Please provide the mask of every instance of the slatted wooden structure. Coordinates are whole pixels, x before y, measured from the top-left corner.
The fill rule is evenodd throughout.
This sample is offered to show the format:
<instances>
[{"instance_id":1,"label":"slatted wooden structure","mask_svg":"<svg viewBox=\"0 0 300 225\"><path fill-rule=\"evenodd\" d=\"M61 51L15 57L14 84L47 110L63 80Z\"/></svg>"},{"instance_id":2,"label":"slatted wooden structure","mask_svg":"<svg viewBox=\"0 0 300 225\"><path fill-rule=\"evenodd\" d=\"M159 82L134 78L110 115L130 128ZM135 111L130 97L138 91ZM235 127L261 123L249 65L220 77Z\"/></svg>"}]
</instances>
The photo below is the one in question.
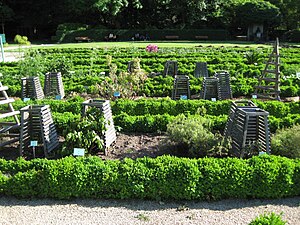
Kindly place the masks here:
<instances>
[{"instance_id":1,"label":"slatted wooden structure","mask_svg":"<svg viewBox=\"0 0 300 225\"><path fill-rule=\"evenodd\" d=\"M216 73L215 72L215 77L218 78L218 83L217 81L218 89L218 98L219 100L232 99L232 93L230 81L230 76L228 72L226 71L221 71Z\"/></svg>"},{"instance_id":2,"label":"slatted wooden structure","mask_svg":"<svg viewBox=\"0 0 300 225\"><path fill-rule=\"evenodd\" d=\"M170 76L175 77L176 74L177 76L178 70L178 62L176 61L167 61L164 66L163 76L165 77L166 76Z\"/></svg>"},{"instance_id":3,"label":"slatted wooden structure","mask_svg":"<svg viewBox=\"0 0 300 225\"><path fill-rule=\"evenodd\" d=\"M21 119L20 142L20 156L27 152L32 150L30 146L30 141L38 141L38 148L43 149L45 157L56 148L58 147L59 143L58 137L55 126L53 121L52 116L49 105L32 105L24 107L20 110L21 114Z\"/></svg>"},{"instance_id":4,"label":"slatted wooden structure","mask_svg":"<svg viewBox=\"0 0 300 225\"><path fill-rule=\"evenodd\" d=\"M196 62L195 67L194 75L196 78L203 77L208 77L208 73L207 64L206 62Z\"/></svg>"},{"instance_id":5,"label":"slatted wooden structure","mask_svg":"<svg viewBox=\"0 0 300 225\"><path fill-rule=\"evenodd\" d=\"M128 62L127 71L130 73L134 72L134 61L130 61Z\"/></svg>"},{"instance_id":6,"label":"slatted wooden structure","mask_svg":"<svg viewBox=\"0 0 300 225\"><path fill-rule=\"evenodd\" d=\"M218 78L212 77L205 77L202 84L202 89L200 97L203 99L211 100L213 98L217 99L218 97Z\"/></svg>"},{"instance_id":7,"label":"slatted wooden structure","mask_svg":"<svg viewBox=\"0 0 300 225\"><path fill-rule=\"evenodd\" d=\"M15 111L13 105L14 99L8 97L7 92L8 88L7 86L3 86L1 82L0 83L0 94L1 92L0 101L0 105L7 105L7 109L4 110L6 111L1 111L0 116L0 147L2 147L16 142L19 141L19 130L20 124L18 116L20 113L19 111Z\"/></svg>"},{"instance_id":8,"label":"slatted wooden structure","mask_svg":"<svg viewBox=\"0 0 300 225\"><path fill-rule=\"evenodd\" d=\"M44 92L45 96L58 97L59 95L60 99L64 98L65 95L64 88L62 80L62 76L60 72L50 72L45 74L44 88Z\"/></svg>"},{"instance_id":9,"label":"slatted wooden structure","mask_svg":"<svg viewBox=\"0 0 300 225\"><path fill-rule=\"evenodd\" d=\"M253 102L249 101L237 101L233 102L230 110L228 120L225 128L224 135L226 139L230 137L232 141L232 154L237 157L243 157L247 155L249 150L248 148L254 147L260 151L270 153L270 134L268 122L268 117L269 113L257 107Z\"/></svg>"},{"instance_id":10,"label":"slatted wooden structure","mask_svg":"<svg viewBox=\"0 0 300 225\"><path fill-rule=\"evenodd\" d=\"M175 100L184 99L185 97L188 99L190 99L190 88L189 77L185 75L176 75L174 79L174 84L172 94L172 99Z\"/></svg>"},{"instance_id":11,"label":"slatted wooden structure","mask_svg":"<svg viewBox=\"0 0 300 225\"><path fill-rule=\"evenodd\" d=\"M269 56L269 58L267 62L260 78L259 79L258 86L255 87L255 95L259 98L271 99L276 100L280 100L280 86L279 88L280 80L280 64L279 45L279 41L277 37L276 39L272 53Z\"/></svg>"},{"instance_id":12,"label":"slatted wooden structure","mask_svg":"<svg viewBox=\"0 0 300 225\"><path fill-rule=\"evenodd\" d=\"M85 101L81 104L83 105L83 109L82 113L84 117L89 107L95 107L99 109L103 114L105 120L105 124L106 130L104 136L105 150L105 154L107 154L107 150L110 146L116 139L116 133L114 125L112 113L109 100L100 100L90 99L86 101Z\"/></svg>"},{"instance_id":13,"label":"slatted wooden structure","mask_svg":"<svg viewBox=\"0 0 300 225\"><path fill-rule=\"evenodd\" d=\"M35 99L43 99L44 97L44 92L43 92L39 78L40 77L23 77L25 78L21 78L22 86L22 90L21 97L22 99L26 98Z\"/></svg>"}]
</instances>

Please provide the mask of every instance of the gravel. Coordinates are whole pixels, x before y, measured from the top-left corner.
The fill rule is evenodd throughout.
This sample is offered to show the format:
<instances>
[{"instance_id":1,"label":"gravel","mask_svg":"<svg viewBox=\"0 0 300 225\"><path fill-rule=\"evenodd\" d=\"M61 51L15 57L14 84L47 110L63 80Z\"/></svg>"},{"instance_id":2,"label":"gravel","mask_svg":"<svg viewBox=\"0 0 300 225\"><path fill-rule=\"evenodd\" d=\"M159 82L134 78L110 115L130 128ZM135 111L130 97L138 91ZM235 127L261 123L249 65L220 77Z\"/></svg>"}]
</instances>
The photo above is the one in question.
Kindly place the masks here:
<instances>
[{"instance_id":1,"label":"gravel","mask_svg":"<svg viewBox=\"0 0 300 225\"><path fill-rule=\"evenodd\" d=\"M283 213L282 218L292 225L300 225L300 197L289 198L273 200L225 200L213 202L177 201L168 202L133 200L107 200L85 199L64 200L36 199L31 200L17 199L10 197L0 197L0 225L16 225L20 224L24 225L47 224L90 224L96 224L115 225L120 224L124 225L129 224L191 224L212 225L216 224L221 225L246 225L257 216L266 212Z\"/></svg>"}]
</instances>

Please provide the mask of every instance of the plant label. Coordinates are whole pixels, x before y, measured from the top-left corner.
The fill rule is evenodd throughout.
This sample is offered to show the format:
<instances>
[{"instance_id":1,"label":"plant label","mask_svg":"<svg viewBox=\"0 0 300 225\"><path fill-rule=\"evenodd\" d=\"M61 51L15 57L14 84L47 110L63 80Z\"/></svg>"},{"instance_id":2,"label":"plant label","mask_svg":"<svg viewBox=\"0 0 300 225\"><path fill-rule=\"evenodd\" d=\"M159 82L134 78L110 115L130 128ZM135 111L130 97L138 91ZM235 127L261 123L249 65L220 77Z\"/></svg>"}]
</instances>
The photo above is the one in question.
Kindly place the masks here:
<instances>
[{"instance_id":1,"label":"plant label","mask_svg":"<svg viewBox=\"0 0 300 225\"><path fill-rule=\"evenodd\" d=\"M257 99L257 95L252 95L253 100L254 99Z\"/></svg>"},{"instance_id":2,"label":"plant label","mask_svg":"<svg viewBox=\"0 0 300 225\"><path fill-rule=\"evenodd\" d=\"M61 100L62 99L61 95L56 95L55 98L57 100Z\"/></svg>"},{"instance_id":3,"label":"plant label","mask_svg":"<svg viewBox=\"0 0 300 225\"><path fill-rule=\"evenodd\" d=\"M216 98L211 98L211 101L216 102Z\"/></svg>"},{"instance_id":4,"label":"plant label","mask_svg":"<svg viewBox=\"0 0 300 225\"><path fill-rule=\"evenodd\" d=\"M29 98L23 98L23 102L26 102L32 100Z\"/></svg>"},{"instance_id":5,"label":"plant label","mask_svg":"<svg viewBox=\"0 0 300 225\"><path fill-rule=\"evenodd\" d=\"M38 142L36 141L30 141L30 146L32 147L36 147L38 144Z\"/></svg>"},{"instance_id":6,"label":"plant label","mask_svg":"<svg viewBox=\"0 0 300 225\"><path fill-rule=\"evenodd\" d=\"M180 95L180 99L183 100L187 100L187 96L185 95Z\"/></svg>"},{"instance_id":7,"label":"plant label","mask_svg":"<svg viewBox=\"0 0 300 225\"><path fill-rule=\"evenodd\" d=\"M267 153L265 152L259 152L259 156L264 155Z\"/></svg>"},{"instance_id":8,"label":"plant label","mask_svg":"<svg viewBox=\"0 0 300 225\"><path fill-rule=\"evenodd\" d=\"M296 76L299 80L300 78L300 72L296 72Z\"/></svg>"},{"instance_id":9,"label":"plant label","mask_svg":"<svg viewBox=\"0 0 300 225\"><path fill-rule=\"evenodd\" d=\"M84 156L85 153L85 149L81 148L74 148L74 150L73 155L76 156Z\"/></svg>"},{"instance_id":10,"label":"plant label","mask_svg":"<svg viewBox=\"0 0 300 225\"><path fill-rule=\"evenodd\" d=\"M120 92L114 92L114 97L120 97Z\"/></svg>"}]
</instances>

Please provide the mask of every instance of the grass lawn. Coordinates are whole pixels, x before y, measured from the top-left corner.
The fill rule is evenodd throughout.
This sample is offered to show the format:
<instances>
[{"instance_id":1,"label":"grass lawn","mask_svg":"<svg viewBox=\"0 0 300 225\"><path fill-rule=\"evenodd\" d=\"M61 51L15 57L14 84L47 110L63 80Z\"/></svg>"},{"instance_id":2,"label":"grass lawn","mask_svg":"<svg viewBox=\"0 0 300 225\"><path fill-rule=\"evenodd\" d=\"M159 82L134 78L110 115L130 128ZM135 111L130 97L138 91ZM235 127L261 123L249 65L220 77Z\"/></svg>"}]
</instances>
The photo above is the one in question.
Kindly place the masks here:
<instances>
[{"instance_id":1,"label":"grass lawn","mask_svg":"<svg viewBox=\"0 0 300 225\"><path fill-rule=\"evenodd\" d=\"M98 42L80 43L76 43L54 44L45 44L47 45L39 44L37 45L33 43L30 48L112 48L116 47L123 48L133 48L131 47L145 48L149 44L155 44L159 47L178 47L193 48L197 46L212 46L217 47L219 46L232 47L236 46L243 47L247 46L252 47L270 47L270 44L255 44L251 42L206 42L184 41L152 41L154 42L148 41L143 41L139 42ZM7 51L14 51L19 50L19 45L11 44L4 48Z\"/></svg>"},{"instance_id":2,"label":"grass lawn","mask_svg":"<svg viewBox=\"0 0 300 225\"><path fill-rule=\"evenodd\" d=\"M227 47L233 47L237 46L242 47L250 47L254 48L261 47L272 47L272 42L265 44L257 44L252 42L230 41L221 41L217 42L217 41L212 42L206 41L199 42L195 41L152 41L154 42L149 41L131 42L99 42L79 43L75 43L53 44L34 44L34 43L30 46L25 46L21 48L27 49L33 48L31 49L40 48L112 48L116 47L121 48L134 48L132 47L141 48L145 48L149 44L155 44L159 47L177 47L192 48L200 46L207 47L209 46L218 47L222 46ZM5 47L5 51L20 51L19 46L15 44L10 44ZM300 47L300 43L294 44L290 43L290 45L296 45Z\"/></svg>"}]
</instances>

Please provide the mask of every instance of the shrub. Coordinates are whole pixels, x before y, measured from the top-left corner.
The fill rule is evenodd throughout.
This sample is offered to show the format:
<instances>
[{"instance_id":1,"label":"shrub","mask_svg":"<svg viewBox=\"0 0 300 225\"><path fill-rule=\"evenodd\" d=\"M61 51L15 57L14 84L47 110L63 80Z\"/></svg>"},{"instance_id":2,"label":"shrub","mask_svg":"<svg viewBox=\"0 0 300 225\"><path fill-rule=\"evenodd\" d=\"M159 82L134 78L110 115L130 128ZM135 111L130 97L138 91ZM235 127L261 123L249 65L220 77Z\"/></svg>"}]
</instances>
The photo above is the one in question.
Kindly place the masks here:
<instances>
[{"instance_id":1,"label":"shrub","mask_svg":"<svg viewBox=\"0 0 300 225\"><path fill-rule=\"evenodd\" d=\"M300 125L296 125L291 128L288 128L277 131L277 133L273 136L271 144L272 153L275 155L279 155L291 158L300 158Z\"/></svg>"},{"instance_id":2,"label":"shrub","mask_svg":"<svg viewBox=\"0 0 300 225\"><path fill-rule=\"evenodd\" d=\"M253 220L251 221L249 225L285 225L286 223L286 221L283 221L281 217L282 214L278 215L273 212L272 213L260 215Z\"/></svg>"},{"instance_id":3,"label":"shrub","mask_svg":"<svg viewBox=\"0 0 300 225\"><path fill-rule=\"evenodd\" d=\"M215 151L220 152L221 149L219 145L222 139L213 134L210 130L213 123L208 119L200 116L186 117L182 114L181 114L172 121L167 125L167 134L169 135L169 139L177 144L184 149L188 149L189 154L193 156L207 156L211 151Z\"/></svg>"},{"instance_id":4,"label":"shrub","mask_svg":"<svg viewBox=\"0 0 300 225\"><path fill-rule=\"evenodd\" d=\"M26 36L22 36L17 34L14 39L14 42L20 45L29 45L31 44L29 40L28 42L28 38Z\"/></svg>"}]
</instances>

